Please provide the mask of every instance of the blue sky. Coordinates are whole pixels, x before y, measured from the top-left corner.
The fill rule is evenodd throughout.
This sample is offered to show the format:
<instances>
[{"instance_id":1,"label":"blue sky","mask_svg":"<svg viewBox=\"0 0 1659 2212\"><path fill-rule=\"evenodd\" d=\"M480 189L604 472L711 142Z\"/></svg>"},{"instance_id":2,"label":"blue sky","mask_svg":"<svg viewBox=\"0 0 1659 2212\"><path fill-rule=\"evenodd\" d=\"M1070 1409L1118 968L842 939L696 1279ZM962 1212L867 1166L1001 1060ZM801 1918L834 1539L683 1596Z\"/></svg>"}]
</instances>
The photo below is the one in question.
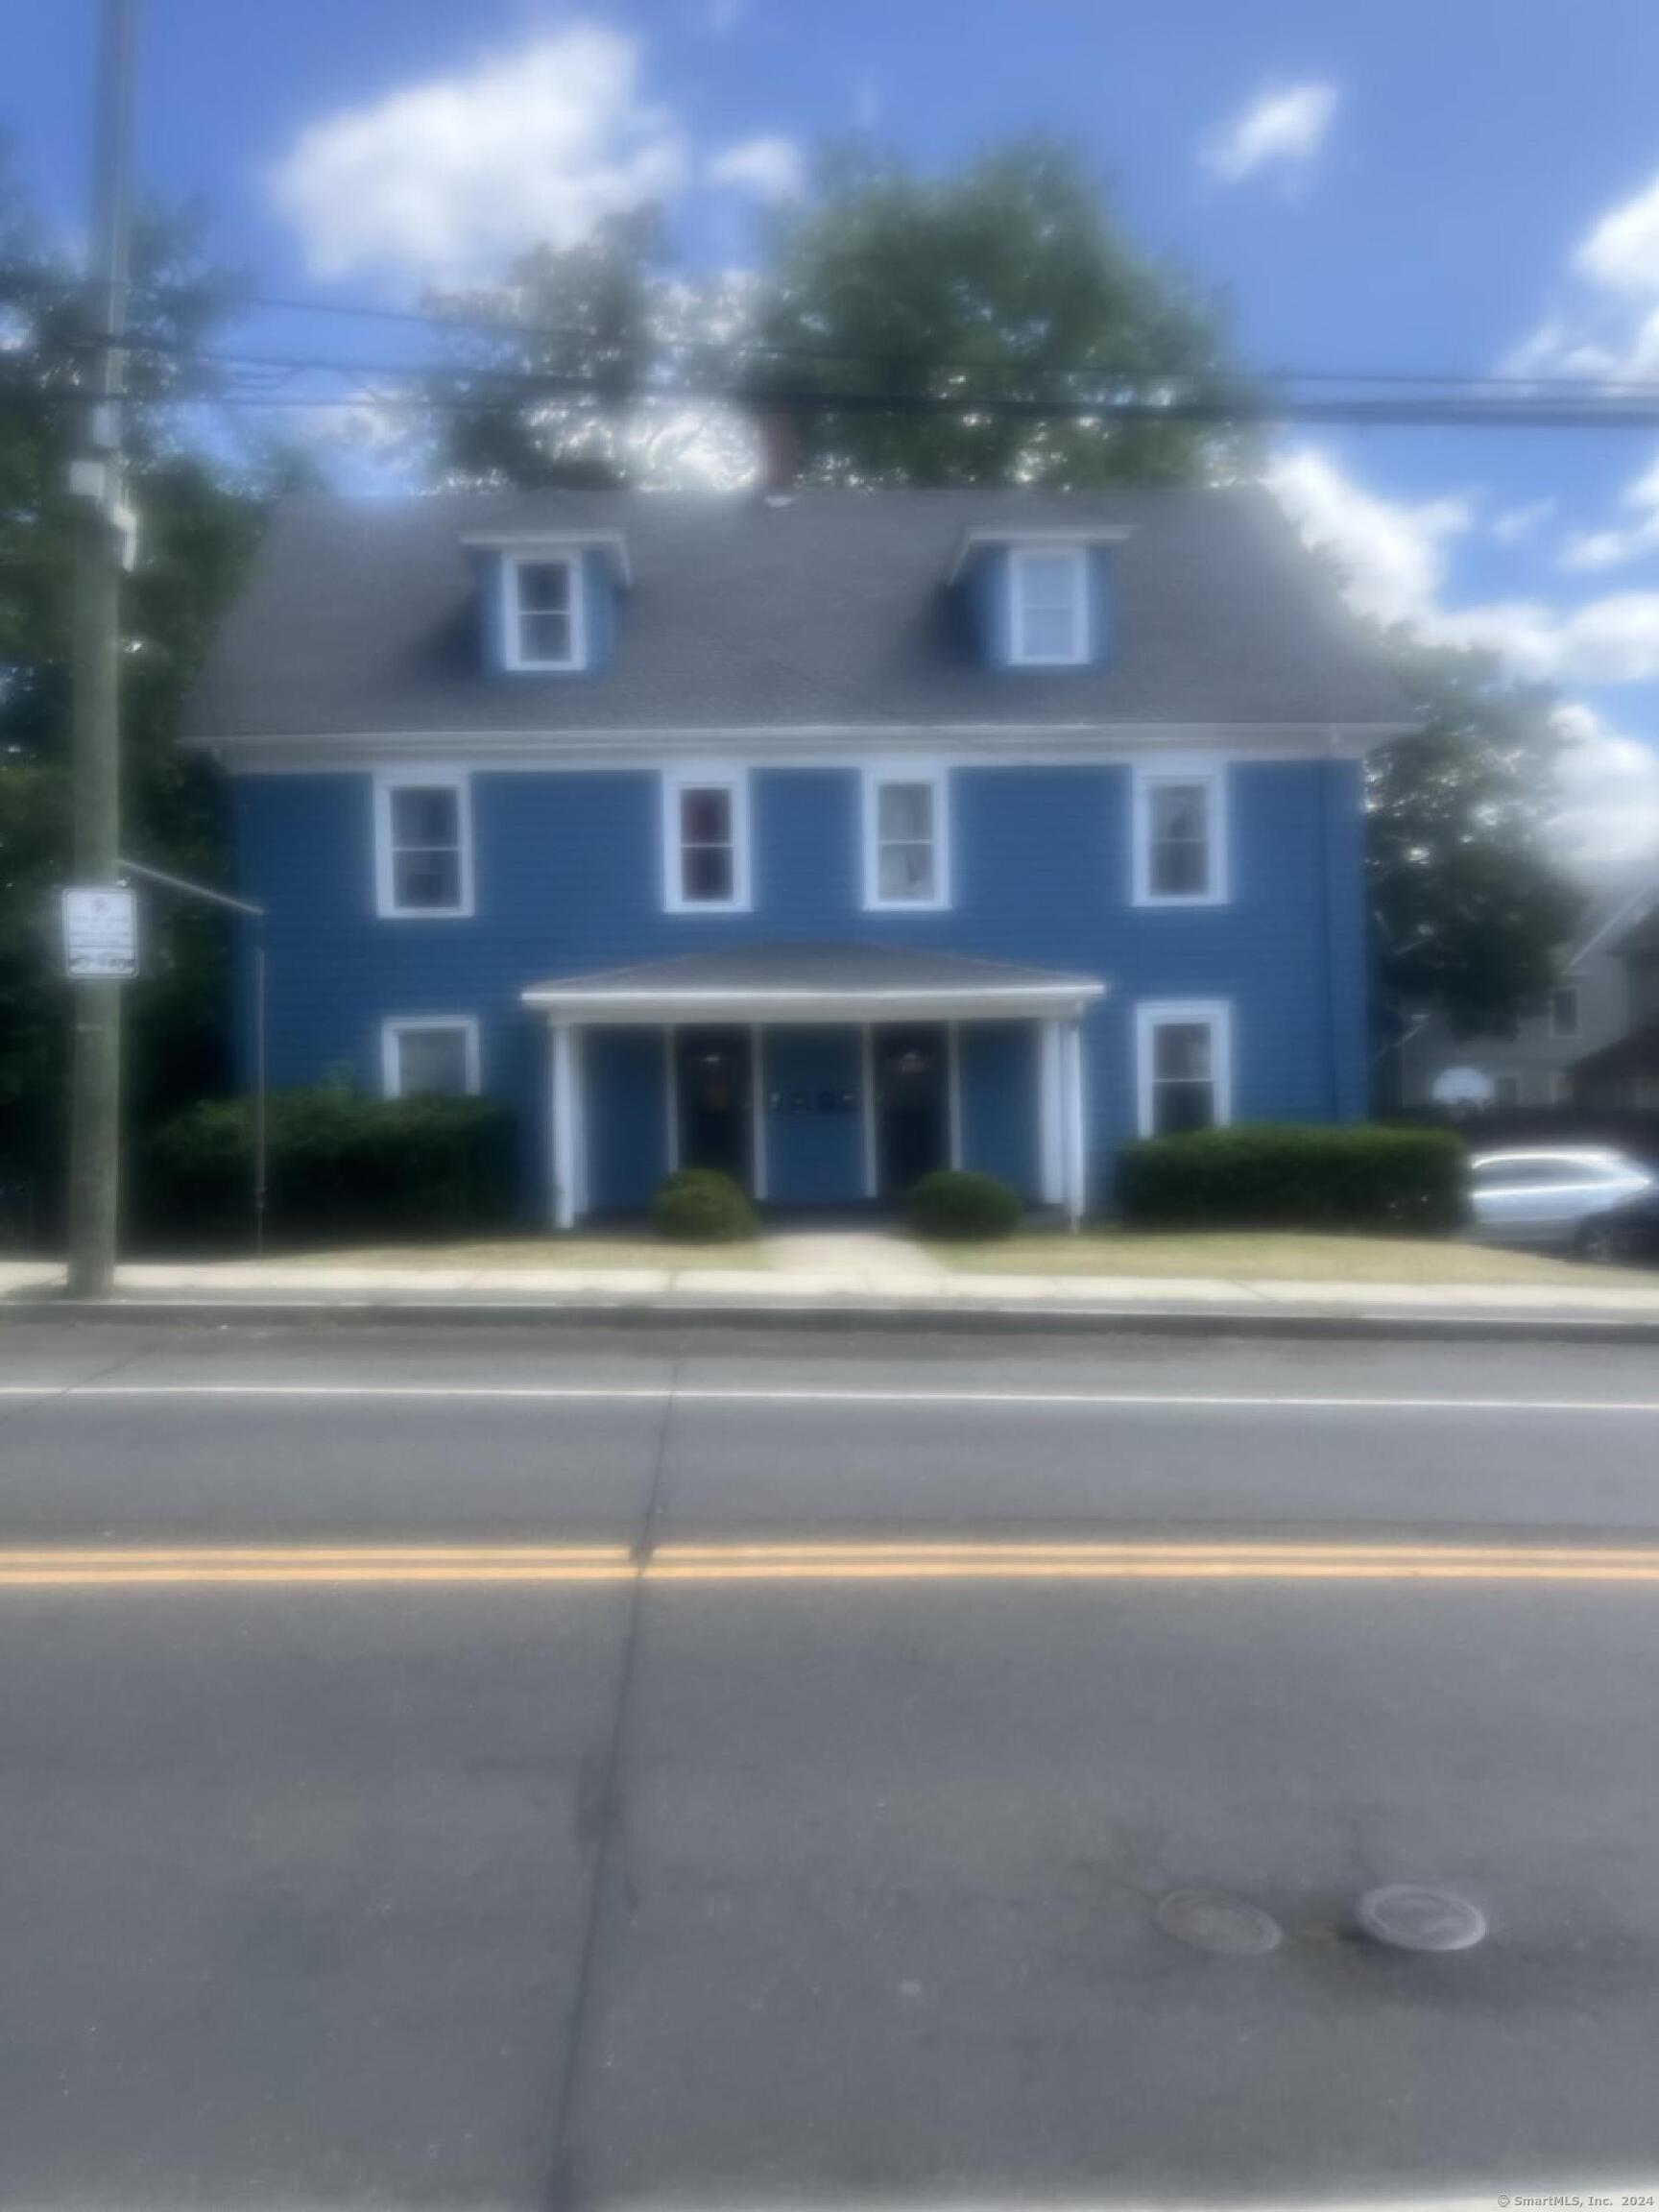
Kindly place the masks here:
<instances>
[{"instance_id":1,"label":"blue sky","mask_svg":"<svg viewBox=\"0 0 1659 2212\"><path fill-rule=\"evenodd\" d=\"M661 193L691 268L741 266L759 212L823 135L870 129L926 166L950 165L994 138L1040 126L1074 135L1111 179L1124 221L1223 296L1245 360L1304 369L1566 373L1659 380L1659 8L1645 0L612 0L560 9L512 0L143 0L138 160L145 187L209 206L215 249L272 293L398 303L431 278L483 273L538 231L575 236L604 207ZM1271 478L1295 518L1347 560L1361 603L1442 636L1477 637L1562 686L1575 741L1562 833L1598 861L1659 860L1659 433L1286 432ZM38 204L70 235L84 217L95 0L0 0L0 119ZM308 318L268 314L255 333L276 349L386 341Z\"/></svg>"}]
</instances>

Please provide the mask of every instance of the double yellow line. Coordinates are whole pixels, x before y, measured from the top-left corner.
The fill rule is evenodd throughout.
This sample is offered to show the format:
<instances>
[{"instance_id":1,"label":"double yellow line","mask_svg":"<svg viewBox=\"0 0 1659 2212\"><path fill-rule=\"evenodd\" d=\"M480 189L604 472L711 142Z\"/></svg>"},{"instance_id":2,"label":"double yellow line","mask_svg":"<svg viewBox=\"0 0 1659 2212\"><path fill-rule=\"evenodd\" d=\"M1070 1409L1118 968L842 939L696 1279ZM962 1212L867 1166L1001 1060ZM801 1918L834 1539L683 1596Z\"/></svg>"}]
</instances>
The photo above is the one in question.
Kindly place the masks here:
<instances>
[{"instance_id":1,"label":"double yellow line","mask_svg":"<svg viewBox=\"0 0 1659 2212\"><path fill-rule=\"evenodd\" d=\"M1262 1582L1659 1582L1659 1546L1591 1546L1535 1543L1279 1542L1193 1538L1178 1540L926 1542L903 1541L669 1543L642 1557L622 1545L148 1545L0 1549L0 1589L214 1586L668 1584Z\"/></svg>"}]
</instances>

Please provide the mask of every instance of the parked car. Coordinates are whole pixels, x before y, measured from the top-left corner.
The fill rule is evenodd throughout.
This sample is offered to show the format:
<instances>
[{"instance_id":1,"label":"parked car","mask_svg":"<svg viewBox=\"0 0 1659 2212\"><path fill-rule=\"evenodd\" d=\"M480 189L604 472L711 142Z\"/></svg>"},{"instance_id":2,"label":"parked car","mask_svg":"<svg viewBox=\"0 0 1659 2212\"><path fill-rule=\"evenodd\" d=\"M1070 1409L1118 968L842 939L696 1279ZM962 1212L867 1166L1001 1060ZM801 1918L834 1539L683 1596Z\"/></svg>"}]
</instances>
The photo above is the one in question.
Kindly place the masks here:
<instances>
[{"instance_id":1,"label":"parked car","mask_svg":"<svg viewBox=\"0 0 1659 2212\"><path fill-rule=\"evenodd\" d=\"M1586 1258L1611 1262L1659 1262L1659 1184L1637 1196L1594 1217L1582 1229L1577 1249Z\"/></svg>"},{"instance_id":2,"label":"parked car","mask_svg":"<svg viewBox=\"0 0 1659 2212\"><path fill-rule=\"evenodd\" d=\"M1492 1240L1522 1244L1565 1245L1608 1258L1608 1217L1659 1191L1659 1175L1633 1158L1608 1146L1502 1151L1479 1156L1471 1164L1471 1198L1478 1234Z\"/></svg>"}]
</instances>

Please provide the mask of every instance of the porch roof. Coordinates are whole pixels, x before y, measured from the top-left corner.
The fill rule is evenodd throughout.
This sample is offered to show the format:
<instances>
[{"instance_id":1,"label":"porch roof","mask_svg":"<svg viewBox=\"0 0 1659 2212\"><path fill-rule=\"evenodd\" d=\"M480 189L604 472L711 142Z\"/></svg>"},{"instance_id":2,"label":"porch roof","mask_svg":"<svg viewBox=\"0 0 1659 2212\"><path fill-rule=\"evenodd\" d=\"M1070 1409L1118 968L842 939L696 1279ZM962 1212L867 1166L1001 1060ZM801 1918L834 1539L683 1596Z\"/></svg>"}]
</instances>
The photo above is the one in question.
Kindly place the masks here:
<instances>
[{"instance_id":1,"label":"porch roof","mask_svg":"<svg viewBox=\"0 0 1659 2212\"><path fill-rule=\"evenodd\" d=\"M915 1020L1016 1019L1077 1015L1107 991L1102 978L945 952L879 945L790 944L732 948L550 980L524 989L522 1002L560 1020L612 1023L899 1022Z\"/></svg>"}]
</instances>

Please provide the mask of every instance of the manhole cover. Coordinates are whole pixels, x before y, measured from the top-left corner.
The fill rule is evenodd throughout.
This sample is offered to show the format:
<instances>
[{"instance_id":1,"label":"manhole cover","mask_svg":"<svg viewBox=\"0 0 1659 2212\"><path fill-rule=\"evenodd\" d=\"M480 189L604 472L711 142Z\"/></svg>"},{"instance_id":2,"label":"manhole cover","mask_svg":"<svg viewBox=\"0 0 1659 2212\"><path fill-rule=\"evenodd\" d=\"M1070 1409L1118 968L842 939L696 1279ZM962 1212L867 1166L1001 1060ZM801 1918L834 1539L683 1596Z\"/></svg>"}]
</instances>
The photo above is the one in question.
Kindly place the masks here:
<instances>
[{"instance_id":1,"label":"manhole cover","mask_svg":"<svg viewBox=\"0 0 1659 2212\"><path fill-rule=\"evenodd\" d=\"M1379 1943L1412 1952L1436 1953L1456 1951L1476 1946L1488 1932L1485 1917L1476 1906L1455 1894L1421 1886L1404 1885L1377 1888L1360 1897L1356 1913L1362 1931Z\"/></svg>"},{"instance_id":2,"label":"manhole cover","mask_svg":"<svg viewBox=\"0 0 1659 2212\"><path fill-rule=\"evenodd\" d=\"M1166 1934L1189 1946L1213 1954L1240 1957L1264 1955L1278 1948L1283 1935L1278 1923L1267 1913L1248 1901L1215 1890L1190 1888L1166 1893L1155 1906L1155 1919Z\"/></svg>"}]
</instances>

